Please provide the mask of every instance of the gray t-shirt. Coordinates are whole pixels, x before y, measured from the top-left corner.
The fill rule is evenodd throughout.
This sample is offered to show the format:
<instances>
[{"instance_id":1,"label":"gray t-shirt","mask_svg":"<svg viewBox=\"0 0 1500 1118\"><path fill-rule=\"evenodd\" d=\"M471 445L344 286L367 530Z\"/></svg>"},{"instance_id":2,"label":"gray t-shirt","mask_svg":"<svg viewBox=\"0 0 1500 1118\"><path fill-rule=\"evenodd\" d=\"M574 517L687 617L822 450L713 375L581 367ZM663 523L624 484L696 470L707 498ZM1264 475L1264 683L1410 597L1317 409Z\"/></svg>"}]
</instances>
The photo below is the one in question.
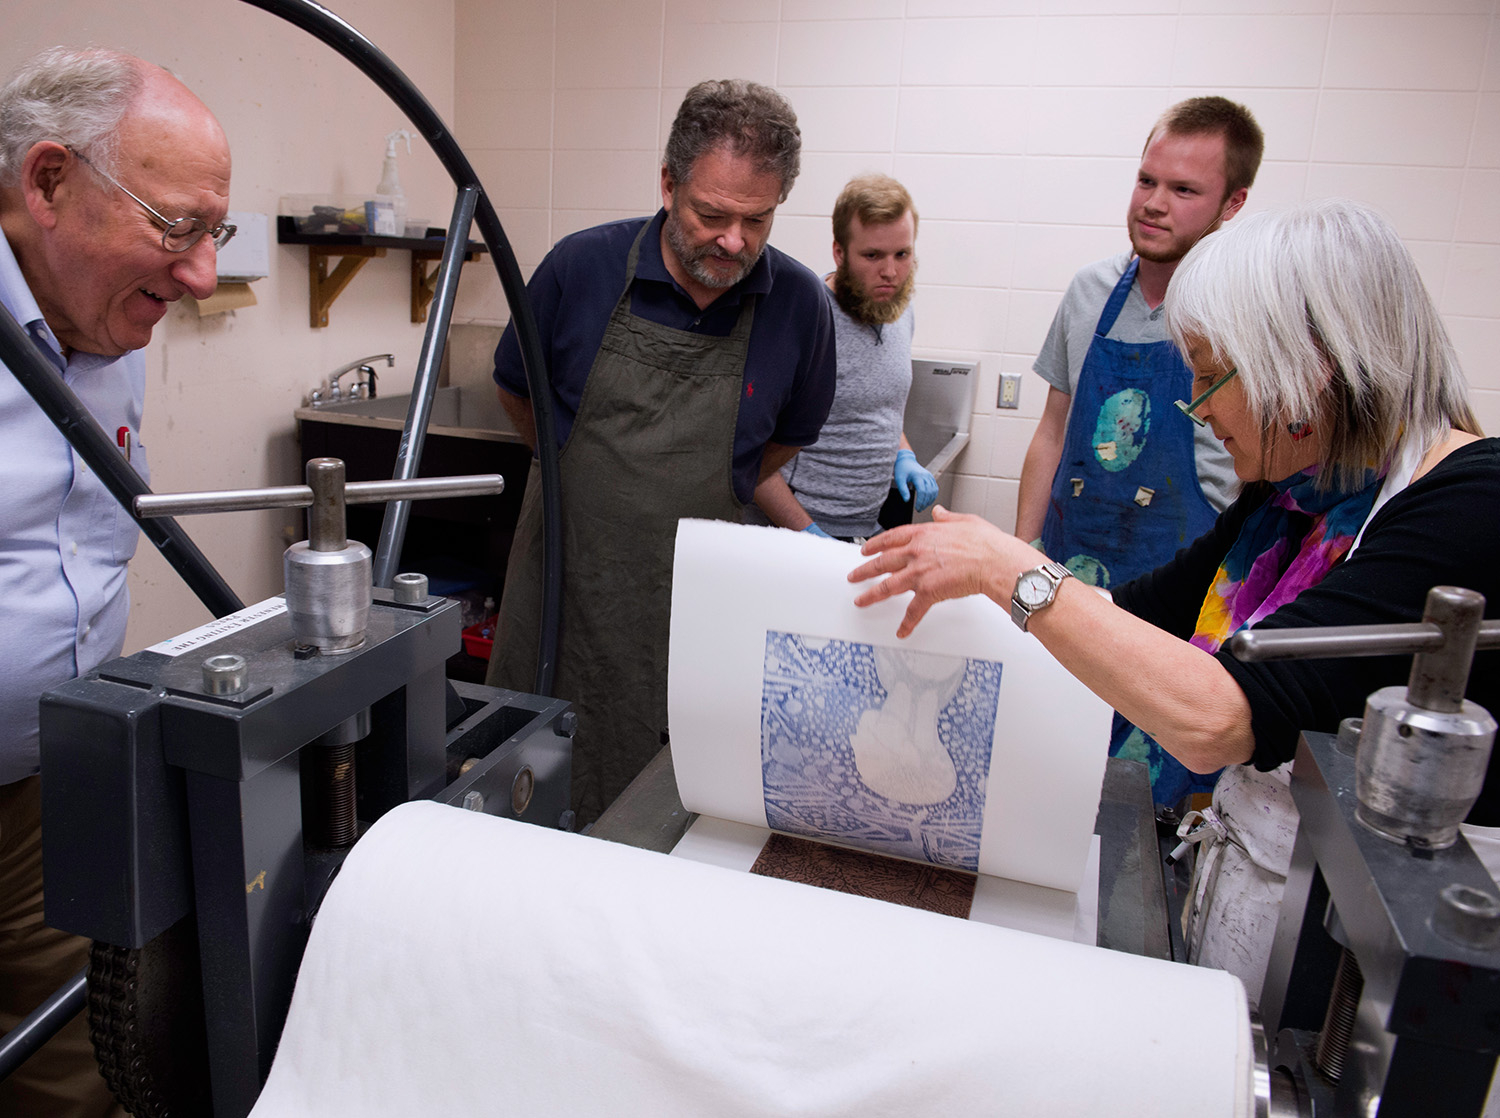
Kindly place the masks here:
<instances>
[{"instance_id":1,"label":"gray t-shirt","mask_svg":"<svg viewBox=\"0 0 1500 1118\"><path fill-rule=\"evenodd\" d=\"M1133 257L1130 251L1087 265L1075 275L1061 301L1045 341L1033 364L1033 370L1052 386L1071 396L1075 395L1080 372L1106 302ZM1195 456L1199 484L1207 500L1217 511L1223 511L1238 493L1239 485L1231 457L1209 428L1194 426ZM1147 306L1137 280L1107 337L1136 344L1171 340L1161 306L1154 311Z\"/></svg>"},{"instance_id":2,"label":"gray t-shirt","mask_svg":"<svg viewBox=\"0 0 1500 1118\"><path fill-rule=\"evenodd\" d=\"M896 322L877 327L857 322L841 309L831 295L837 356L837 386L831 411L815 443L802 449L781 471L802 506L823 531L838 537L869 536L879 531L878 516L892 482L893 467L903 427L904 410L912 379L911 361L914 315L910 306Z\"/></svg>"}]
</instances>

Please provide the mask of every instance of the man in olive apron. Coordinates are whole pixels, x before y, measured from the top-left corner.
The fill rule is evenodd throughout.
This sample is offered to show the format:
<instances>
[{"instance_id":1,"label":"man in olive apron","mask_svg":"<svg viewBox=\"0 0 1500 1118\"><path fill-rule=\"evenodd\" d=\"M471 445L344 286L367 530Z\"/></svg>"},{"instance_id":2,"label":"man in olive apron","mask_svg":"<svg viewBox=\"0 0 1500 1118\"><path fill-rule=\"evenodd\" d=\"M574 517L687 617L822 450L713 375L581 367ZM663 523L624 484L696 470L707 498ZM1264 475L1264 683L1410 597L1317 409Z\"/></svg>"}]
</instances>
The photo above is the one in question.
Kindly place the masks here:
<instances>
[{"instance_id":1,"label":"man in olive apron","mask_svg":"<svg viewBox=\"0 0 1500 1118\"><path fill-rule=\"evenodd\" d=\"M691 89L675 120L662 167L663 209L653 218L611 223L572 235L555 245L528 285L546 353L560 446L564 589L555 693L576 705L579 726L574 741L572 802L580 827L596 818L666 742L666 671L673 553L677 523L682 516L738 520L757 483L818 436L836 385L831 315L816 275L766 244L776 206L785 199L797 174L801 138L790 106L774 91L752 83L714 81ZM533 466L509 560L489 683L527 692L533 687L540 616L540 486ZM508 328L495 355L501 400L522 434L535 431L515 333Z\"/></svg>"},{"instance_id":2,"label":"man in olive apron","mask_svg":"<svg viewBox=\"0 0 1500 1118\"><path fill-rule=\"evenodd\" d=\"M1241 209L1256 173L1264 141L1249 110L1221 97L1201 97L1175 104L1154 126L1144 149L1126 220L1133 250L1081 269L1065 295L1033 368L1050 385L1044 411L1022 466L1016 530L1087 583L1113 588L1155 568L1208 529L1238 491L1230 456L1206 428L1199 429L1173 405L1191 398L1192 373L1170 340L1160 309L1171 275L1190 247ZM1148 763L1157 804L1173 804L1192 791L1211 791L1215 777L1194 775L1133 726L1117 717L1110 750Z\"/></svg>"}]
</instances>

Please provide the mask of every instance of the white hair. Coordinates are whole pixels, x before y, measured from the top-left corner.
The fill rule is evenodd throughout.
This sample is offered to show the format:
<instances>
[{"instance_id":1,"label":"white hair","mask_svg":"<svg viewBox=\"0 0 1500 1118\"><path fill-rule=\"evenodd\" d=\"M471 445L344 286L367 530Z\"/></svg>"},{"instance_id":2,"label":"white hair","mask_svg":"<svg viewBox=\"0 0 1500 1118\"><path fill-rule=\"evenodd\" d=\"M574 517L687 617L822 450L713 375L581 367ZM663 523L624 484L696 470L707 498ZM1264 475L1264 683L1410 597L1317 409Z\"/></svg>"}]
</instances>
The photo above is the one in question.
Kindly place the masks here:
<instances>
[{"instance_id":1,"label":"white hair","mask_svg":"<svg viewBox=\"0 0 1500 1118\"><path fill-rule=\"evenodd\" d=\"M110 174L116 173L116 139L121 121L145 85L140 63L131 56L108 50L54 47L35 56L21 67L0 90L0 187L18 185L26 155L36 143L51 140L85 152L96 167Z\"/></svg>"},{"instance_id":2,"label":"white hair","mask_svg":"<svg viewBox=\"0 0 1500 1118\"><path fill-rule=\"evenodd\" d=\"M1321 485L1347 487L1373 466L1388 467L1402 438L1414 438L1425 452L1454 427L1479 434L1453 347L1411 256L1388 221L1371 208L1348 200L1330 199L1241 217L1198 243L1175 270L1164 302L1172 339L1186 353L1190 337L1208 344L1215 359L1237 367L1251 412L1262 425L1267 441L1276 426L1316 419L1323 427L1326 442L1319 472Z\"/></svg>"}]
</instances>

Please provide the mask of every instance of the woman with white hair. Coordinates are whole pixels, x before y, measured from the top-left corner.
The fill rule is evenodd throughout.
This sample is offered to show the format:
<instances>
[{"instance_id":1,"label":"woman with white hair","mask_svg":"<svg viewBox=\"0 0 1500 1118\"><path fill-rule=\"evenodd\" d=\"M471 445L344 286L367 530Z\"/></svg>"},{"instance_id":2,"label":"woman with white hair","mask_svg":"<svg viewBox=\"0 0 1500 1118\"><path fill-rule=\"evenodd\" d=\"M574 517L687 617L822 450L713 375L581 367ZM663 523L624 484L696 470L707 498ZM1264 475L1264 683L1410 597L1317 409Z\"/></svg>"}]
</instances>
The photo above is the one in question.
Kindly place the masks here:
<instances>
[{"instance_id":1,"label":"woman with white hair","mask_svg":"<svg viewBox=\"0 0 1500 1118\"><path fill-rule=\"evenodd\" d=\"M1296 824L1286 773L1301 729L1334 732L1341 718L1360 715L1370 691L1407 681L1409 657L1242 664L1219 647L1235 630L1419 621L1429 587L1454 584L1486 595L1486 617L1500 616L1500 440L1481 438L1449 340L1407 250L1383 217L1353 202L1326 201L1242 218L1197 244L1176 271L1164 302L1171 332L1195 373L1193 403L1179 405L1194 422L1206 422L1231 454L1244 490L1211 530L1165 565L1117 590L1111 601L981 518L937 511L932 524L900 528L870 540L852 582L884 576L856 600L861 605L915 591L897 636L906 636L936 601L981 592L1003 605L1078 678L1195 772L1226 768L1215 789L1215 809L1232 838L1200 862L1189 947L1192 961L1238 973L1254 1000L1260 993ZM1500 658L1483 652L1474 661L1466 696L1500 714ZM1494 761L1469 823L1500 825L1500 762ZM1215 862L1214 913L1202 913L1205 862ZM1151 422L1188 422L1174 413Z\"/></svg>"}]
</instances>

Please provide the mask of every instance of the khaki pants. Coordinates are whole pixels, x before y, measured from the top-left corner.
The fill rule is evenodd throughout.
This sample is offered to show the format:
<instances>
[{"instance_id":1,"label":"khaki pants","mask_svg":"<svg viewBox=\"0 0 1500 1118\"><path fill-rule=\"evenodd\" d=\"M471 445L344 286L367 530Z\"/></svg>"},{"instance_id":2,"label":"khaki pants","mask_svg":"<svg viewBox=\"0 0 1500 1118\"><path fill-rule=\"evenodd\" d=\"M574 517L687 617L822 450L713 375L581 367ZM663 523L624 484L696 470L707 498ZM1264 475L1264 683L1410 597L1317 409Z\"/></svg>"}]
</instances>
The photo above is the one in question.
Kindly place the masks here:
<instances>
[{"instance_id":1,"label":"khaki pants","mask_svg":"<svg viewBox=\"0 0 1500 1118\"><path fill-rule=\"evenodd\" d=\"M8 1032L88 963L89 940L44 926L43 919L42 856L40 777L36 776L0 787L0 1035ZM99 1072L88 1034L87 1013L80 1013L7 1080L0 1081L0 1116L7 1118L124 1118L125 1111L117 1105Z\"/></svg>"}]
</instances>

